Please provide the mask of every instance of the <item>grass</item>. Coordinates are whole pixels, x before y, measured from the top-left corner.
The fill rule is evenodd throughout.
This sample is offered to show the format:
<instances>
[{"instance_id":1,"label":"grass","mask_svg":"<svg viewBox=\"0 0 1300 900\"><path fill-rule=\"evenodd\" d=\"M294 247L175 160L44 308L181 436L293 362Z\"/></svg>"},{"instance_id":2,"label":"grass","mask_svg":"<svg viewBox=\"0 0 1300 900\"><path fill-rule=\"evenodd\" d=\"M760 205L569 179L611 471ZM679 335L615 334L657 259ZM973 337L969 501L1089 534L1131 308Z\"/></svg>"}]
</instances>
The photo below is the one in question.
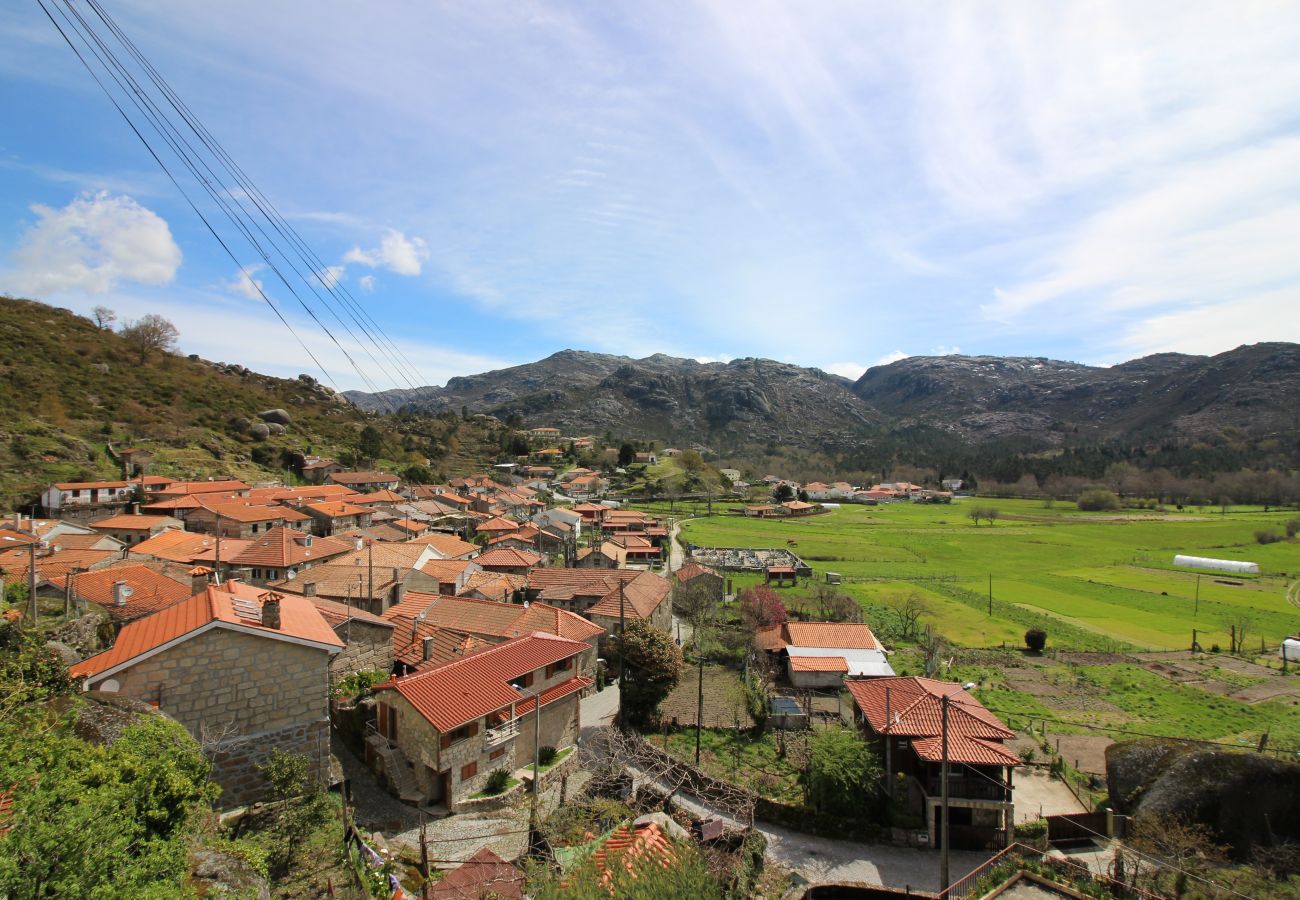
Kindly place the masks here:
<instances>
[{"instance_id":1,"label":"grass","mask_svg":"<svg viewBox=\"0 0 1300 900\"><path fill-rule=\"evenodd\" d=\"M803 803L803 792L799 782L799 770L788 757L781 754L776 735L770 732L758 734L730 729L706 729L701 730L701 768L714 777L746 786L773 800L794 804ZM675 756L694 763L696 733L693 728L668 733L666 749ZM662 744L662 736L652 738L653 743Z\"/></svg>"},{"instance_id":2,"label":"grass","mask_svg":"<svg viewBox=\"0 0 1300 900\"><path fill-rule=\"evenodd\" d=\"M561 763L574 751L574 747L566 747L559 750L551 762L539 765L539 772L543 773L548 771Z\"/></svg>"},{"instance_id":3,"label":"grass","mask_svg":"<svg viewBox=\"0 0 1300 900\"><path fill-rule=\"evenodd\" d=\"M482 790L471 794L469 799L483 799L500 796L508 792L521 783L521 780L511 775L508 779L504 787L499 791L494 791ZM548 767L540 767L544 770Z\"/></svg>"},{"instance_id":4,"label":"grass","mask_svg":"<svg viewBox=\"0 0 1300 900\"><path fill-rule=\"evenodd\" d=\"M1126 646L1148 649L1176 649L1190 646L1192 627L1198 630L1201 643L1228 645L1228 620L1245 615L1250 619L1249 633L1264 635L1271 645L1296 627L1297 616L1283 595L1288 580L1300 574L1300 544L1286 541L1264 547L1253 542L1253 532L1265 524L1280 528L1296 512L1235 508L1228 512L1100 514L1081 513L1062 503L1048 509L1034 501L980 500L999 509L1001 516L994 525L971 525L961 502L950 505L893 504L878 507L844 506L824 516L785 520L757 520L721 515L684 521L683 540L702 546L791 547L814 568L815 579L832 570L844 578L844 589L876 613L890 594L916 589L934 609L930 619L948 639L967 646L1019 642L1029 624L1042 625L1056 645L1092 649ZM1263 575L1251 579L1201 575L1198 605L1196 573L1171 568L1175 552L1259 561ZM738 573L731 576L739 588L757 577ZM994 616L986 614L990 575L994 602ZM980 602L986 606L982 620L971 615Z\"/></svg>"}]
</instances>

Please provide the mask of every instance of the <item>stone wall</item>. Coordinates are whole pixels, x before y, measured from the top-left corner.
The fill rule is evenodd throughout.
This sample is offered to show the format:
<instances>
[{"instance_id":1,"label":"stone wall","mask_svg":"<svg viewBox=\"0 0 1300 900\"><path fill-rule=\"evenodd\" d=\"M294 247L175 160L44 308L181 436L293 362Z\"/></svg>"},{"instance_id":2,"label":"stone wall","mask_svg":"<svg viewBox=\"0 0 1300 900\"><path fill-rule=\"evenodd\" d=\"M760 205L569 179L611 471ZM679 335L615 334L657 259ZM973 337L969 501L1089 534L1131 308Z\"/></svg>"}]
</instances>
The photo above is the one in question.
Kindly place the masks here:
<instances>
[{"instance_id":1,"label":"stone wall","mask_svg":"<svg viewBox=\"0 0 1300 900\"><path fill-rule=\"evenodd\" d=\"M361 671L380 671L386 673L391 671L393 662L392 639L394 628L375 624L357 619L339 624L334 629L336 635L346 643L344 649L333 657L329 666L332 683L336 683L347 675Z\"/></svg>"},{"instance_id":2,"label":"stone wall","mask_svg":"<svg viewBox=\"0 0 1300 900\"><path fill-rule=\"evenodd\" d=\"M158 704L159 709L182 724L204 747L227 747L243 741L250 746L239 753L228 752L226 767L238 769L238 760L256 760L276 745L290 752L307 752L317 770L324 772L328 761L328 653L323 650L222 628L212 629L156 654L113 676L123 695ZM217 777L218 782L245 785L250 780L226 774ZM238 805L248 799L233 800L223 795L222 806ZM247 785L248 796L255 798L256 790Z\"/></svg>"},{"instance_id":3,"label":"stone wall","mask_svg":"<svg viewBox=\"0 0 1300 900\"><path fill-rule=\"evenodd\" d=\"M328 776L329 745L330 739L328 719L315 722L297 724L269 732L225 741L206 751L213 764L212 778L223 788L219 803L224 808L246 805L266 798L269 786L260 769L269 759L273 749L306 756L312 761L316 777L324 784Z\"/></svg>"}]
</instances>

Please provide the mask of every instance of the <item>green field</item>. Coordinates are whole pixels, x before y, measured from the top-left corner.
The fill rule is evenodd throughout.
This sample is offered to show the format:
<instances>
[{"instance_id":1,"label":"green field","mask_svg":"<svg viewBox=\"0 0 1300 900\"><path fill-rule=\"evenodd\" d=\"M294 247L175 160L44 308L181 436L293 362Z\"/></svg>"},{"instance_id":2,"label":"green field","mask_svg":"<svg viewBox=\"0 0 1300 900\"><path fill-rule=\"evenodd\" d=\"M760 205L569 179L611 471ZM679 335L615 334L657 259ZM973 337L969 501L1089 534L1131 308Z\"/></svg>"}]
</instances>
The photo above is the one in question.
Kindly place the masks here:
<instances>
[{"instance_id":1,"label":"green field","mask_svg":"<svg viewBox=\"0 0 1300 900\"><path fill-rule=\"evenodd\" d=\"M1080 649L1178 649L1190 647L1192 628L1197 629L1202 646L1228 645L1229 622L1246 622L1248 645L1257 649L1261 638L1270 646L1300 628L1300 611L1285 600L1286 584L1300 576L1300 543L1256 544L1253 532L1268 526L1280 531L1296 511L1270 512L1247 508L1181 513L1087 514L1065 503L1047 509L1038 501L979 500L1000 510L995 524L971 524L962 501L949 505L895 504L877 507L845 506L824 515L801 519L757 520L730 515L684 519L681 540L698 545L717 547L782 547L788 545L813 567L818 580L827 570L842 574L845 590L863 602L869 613L881 614L882 599L901 591L918 590L932 609L927 618L948 640L967 647L1018 643L1028 625L1041 624L1052 637L1052 646ZM1198 574L1172 568L1174 553L1256 561L1261 565L1261 576L1241 577L1210 573ZM988 614L989 576L992 580L993 615ZM795 596L807 591L803 586L786 590ZM737 574L738 586L754 580Z\"/></svg>"}]
</instances>

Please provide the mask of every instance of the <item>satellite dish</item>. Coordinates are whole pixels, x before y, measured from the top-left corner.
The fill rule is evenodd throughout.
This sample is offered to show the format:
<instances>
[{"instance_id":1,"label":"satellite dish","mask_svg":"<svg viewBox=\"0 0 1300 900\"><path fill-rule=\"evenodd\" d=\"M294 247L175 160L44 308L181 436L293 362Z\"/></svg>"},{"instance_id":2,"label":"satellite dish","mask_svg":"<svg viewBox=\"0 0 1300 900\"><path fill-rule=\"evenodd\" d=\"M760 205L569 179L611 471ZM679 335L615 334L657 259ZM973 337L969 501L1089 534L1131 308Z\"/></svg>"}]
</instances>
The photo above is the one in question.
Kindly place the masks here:
<instances>
[{"instance_id":1,"label":"satellite dish","mask_svg":"<svg viewBox=\"0 0 1300 900\"><path fill-rule=\"evenodd\" d=\"M287 580L292 580L296 578L296 571L290 570L287 576Z\"/></svg>"},{"instance_id":2,"label":"satellite dish","mask_svg":"<svg viewBox=\"0 0 1300 900\"><path fill-rule=\"evenodd\" d=\"M122 596L129 598L134 595L134 589L129 585L124 585L121 591Z\"/></svg>"}]
</instances>

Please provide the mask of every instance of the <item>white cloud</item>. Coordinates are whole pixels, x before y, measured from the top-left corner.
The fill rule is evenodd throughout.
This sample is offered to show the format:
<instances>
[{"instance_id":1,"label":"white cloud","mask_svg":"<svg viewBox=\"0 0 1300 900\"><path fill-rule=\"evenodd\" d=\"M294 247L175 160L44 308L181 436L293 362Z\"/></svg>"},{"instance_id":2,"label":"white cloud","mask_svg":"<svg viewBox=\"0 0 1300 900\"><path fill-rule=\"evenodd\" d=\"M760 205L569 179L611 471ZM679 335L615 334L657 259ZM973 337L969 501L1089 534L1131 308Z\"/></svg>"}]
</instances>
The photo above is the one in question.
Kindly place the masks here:
<instances>
[{"instance_id":1,"label":"white cloud","mask_svg":"<svg viewBox=\"0 0 1300 900\"><path fill-rule=\"evenodd\" d=\"M366 293L371 293L375 290L376 281L375 277L371 275L360 276L358 280L358 284L362 291Z\"/></svg>"},{"instance_id":2,"label":"white cloud","mask_svg":"<svg viewBox=\"0 0 1300 900\"><path fill-rule=\"evenodd\" d=\"M855 381L863 375L868 367L860 363L850 362L841 362L831 364L821 367L825 371Z\"/></svg>"},{"instance_id":3,"label":"white cloud","mask_svg":"<svg viewBox=\"0 0 1300 900\"><path fill-rule=\"evenodd\" d=\"M721 354L714 356L695 356L694 360L702 364L717 363L729 363L733 357L725 354Z\"/></svg>"},{"instance_id":4,"label":"white cloud","mask_svg":"<svg viewBox=\"0 0 1300 900\"><path fill-rule=\"evenodd\" d=\"M253 277L264 268L265 264L257 264L244 267L235 275L232 281L222 284L226 289L252 300L262 300L264 285L263 280Z\"/></svg>"},{"instance_id":5,"label":"white cloud","mask_svg":"<svg viewBox=\"0 0 1300 900\"><path fill-rule=\"evenodd\" d=\"M81 195L61 210L34 203L30 208L39 218L26 232L11 256L12 268L2 276L10 291L37 296L71 292L103 294L124 281L156 286L171 282L183 258L165 220L127 196L101 192Z\"/></svg>"},{"instance_id":6,"label":"white cloud","mask_svg":"<svg viewBox=\"0 0 1300 900\"><path fill-rule=\"evenodd\" d=\"M359 245L354 247L345 254L343 262L358 263L373 268L383 267L397 274L409 276L420 275L424 261L428 259L429 253L427 243L420 237L408 237L400 231L389 229L381 241L379 248L364 251Z\"/></svg>"},{"instance_id":7,"label":"white cloud","mask_svg":"<svg viewBox=\"0 0 1300 900\"><path fill-rule=\"evenodd\" d=\"M313 274L316 281L328 290L333 288L339 284L344 278L346 273L346 267L339 265L329 266Z\"/></svg>"},{"instance_id":8,"label":"white cloud","mask_svg":"<svg viewBox=\"0 0 1300 900\"><path fill-rule=\"evenodd\" d=\"M1212 355L1234 347L1262 340L1300 342L1300 315L1295 314L1300 305L1300 290L1282 289L1228 301L1181 309L1143 319L1129 326L1118 343L1126 357L1173 351L1186 353ZM1268 334L1262 334L1259 325L1268 322Z\"/></svg>"},{"instance_id":9,"label":"white cloud","mask_svg":"<svg viewBox=\"0 0 1300 900\"><path fill-rule=\"evenodd\" d=\"M909 354L905 353L900 350L896 350L883 356L876 361L875 366L886 365L908 358Z\"/></svg>"}]
</instances>

